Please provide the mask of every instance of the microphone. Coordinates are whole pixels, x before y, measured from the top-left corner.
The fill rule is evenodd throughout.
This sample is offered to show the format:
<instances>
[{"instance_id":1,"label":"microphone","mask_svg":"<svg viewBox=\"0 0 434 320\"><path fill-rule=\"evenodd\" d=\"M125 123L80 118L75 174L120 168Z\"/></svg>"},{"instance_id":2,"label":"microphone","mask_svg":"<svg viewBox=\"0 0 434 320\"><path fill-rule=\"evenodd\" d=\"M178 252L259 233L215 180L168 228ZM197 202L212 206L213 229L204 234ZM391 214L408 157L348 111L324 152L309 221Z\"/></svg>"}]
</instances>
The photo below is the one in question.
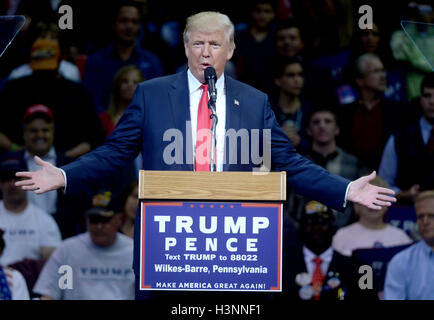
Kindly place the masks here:
<instances>
[{"instance_id":1,"label":"microphone","mask_svg":"<svg viewBox=\"0 0 434 320\"><path fill-rule=\"evenodd\" d=\"M212 126L211 129L211 142L210 165L210 172L216 172L215 158L216 136L216 127L218 120L216 113L216 106L217 92L215 84L217 80L216 72L213 67L207 67L204 72L205 81L208 86L208 90L210 98L208 102L208 106L211 111Z\"/></svg>"},{"instance_id":2,"label":"microphone","mask_svg":"<svg viewBox=\"0 0 434 320\"><path fill-rule=\"evenodd\" d=\"M211 103L215 105L217 97L217 92L215 84L217 80L216 70L212 67L207 67L204 72L205 81L208 86L208 90L210 98Z\"/></svg>"}]
</instances>

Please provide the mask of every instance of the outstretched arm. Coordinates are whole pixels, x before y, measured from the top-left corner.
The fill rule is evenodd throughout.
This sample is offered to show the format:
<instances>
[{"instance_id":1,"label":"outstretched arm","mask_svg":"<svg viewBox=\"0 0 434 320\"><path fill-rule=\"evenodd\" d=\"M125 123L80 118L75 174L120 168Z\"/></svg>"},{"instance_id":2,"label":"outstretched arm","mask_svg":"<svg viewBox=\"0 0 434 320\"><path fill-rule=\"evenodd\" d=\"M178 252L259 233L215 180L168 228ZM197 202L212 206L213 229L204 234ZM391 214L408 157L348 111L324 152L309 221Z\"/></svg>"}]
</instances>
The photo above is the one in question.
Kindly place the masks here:
<instances>
[{"instance_id":1,"label":"outstretched arm","mask_svg":"<svg viewBox=\"0 0 434 320\"><path fill-rule=\"evenodd\" d=\"M63 174L61 170L50 163L43 160L37 156L34 157L35 161L37 165L41 166L41 169L33 172L17 172L16 176L24 179L16 182L15 185L20 187L24 190L33 191L37 194L41 194L51 190L55 190L60 188L65 187L65 179Z\"/></svg>"}]
</instances>

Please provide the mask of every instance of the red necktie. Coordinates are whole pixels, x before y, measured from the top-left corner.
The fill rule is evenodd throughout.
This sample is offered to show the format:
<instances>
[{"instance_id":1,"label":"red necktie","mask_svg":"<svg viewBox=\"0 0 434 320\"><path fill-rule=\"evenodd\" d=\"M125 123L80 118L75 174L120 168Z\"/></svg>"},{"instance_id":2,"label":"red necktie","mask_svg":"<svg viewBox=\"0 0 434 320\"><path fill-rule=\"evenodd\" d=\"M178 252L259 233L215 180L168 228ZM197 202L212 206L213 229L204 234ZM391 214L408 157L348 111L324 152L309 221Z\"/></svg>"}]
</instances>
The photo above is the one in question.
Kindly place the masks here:
<instances>
[{"instance_id":1,"label":"red necktie","mask_svg":"<svg viewBox=\"0 0 434 320\"><path fill-rule=\"evenodd\" d=\"M324 275L321 268L322 259L319 257L317 257L312 260L315 264L315 268L312 277L312 287L314 291L314 300L319 300L322 287L324 279Z\"/></svg>"},{"instance_id":2,"label":"red necktie","mask_svg":"<svg viewBox=\"0 0 434 320\"><path fill-rule=\"evenodd\" d=\"M208 107L208 85L204 84L200 87L203 90L198 109L197 124L196 144L195 163L195 171L210 171L210 162L211 140L211 131L212 121L210 117L212 113Z\"/></svg>"},{"instance_id":3,"label":"red necktie","mask_svg":"<svg viewBox=\"0 0 434 320\"><path fill-rule=\"evenodd\" d=\"M434 127L432 130L431 128L431 132L427 145L428 155L431 156L433 156L434 154Z\"/></svg>"}]
</instances>

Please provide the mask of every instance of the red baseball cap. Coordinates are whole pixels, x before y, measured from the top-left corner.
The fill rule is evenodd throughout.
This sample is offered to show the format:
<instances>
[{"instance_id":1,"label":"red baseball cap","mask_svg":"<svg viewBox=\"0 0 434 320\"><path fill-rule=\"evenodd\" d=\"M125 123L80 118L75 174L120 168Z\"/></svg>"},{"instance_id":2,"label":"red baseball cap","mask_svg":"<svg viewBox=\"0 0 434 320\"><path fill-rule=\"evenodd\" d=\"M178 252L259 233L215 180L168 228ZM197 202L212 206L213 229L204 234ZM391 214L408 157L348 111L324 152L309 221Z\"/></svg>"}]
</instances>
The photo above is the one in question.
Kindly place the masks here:
<instances>
[{"instance_id":1,"label":"red baseball cap","mask_svg":"<svg viewBox=\"0 0 434 320\"><path fill-rule=\"evenodd\" d=\"M29 117L34 115L36 114L40 114L44 115L48 118L50 122L54 122L54 117L52 112L50 108L42 104L35 104L37 105L33 105L27 108L24 115L23 120L24 123L27 122Z\"/></svg>"}]
</instances>

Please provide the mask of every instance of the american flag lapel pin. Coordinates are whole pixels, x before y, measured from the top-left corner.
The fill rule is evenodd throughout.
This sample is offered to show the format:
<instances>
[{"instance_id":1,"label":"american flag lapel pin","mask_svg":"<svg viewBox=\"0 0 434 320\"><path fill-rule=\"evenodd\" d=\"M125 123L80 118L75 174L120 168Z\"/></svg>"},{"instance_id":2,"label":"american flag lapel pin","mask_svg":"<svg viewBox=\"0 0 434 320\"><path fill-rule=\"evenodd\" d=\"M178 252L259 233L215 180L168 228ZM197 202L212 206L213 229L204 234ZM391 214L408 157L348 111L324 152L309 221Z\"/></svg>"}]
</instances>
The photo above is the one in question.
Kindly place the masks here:
<instances>
[{"instance_id":1,"label":"american flag lapel pin","mask_svg":"<svg viewBox=\"0 0 434 320\"><path fill-rule=\"evenodd\" d=\"M236 99L234 99L234 104L237 106L239 106L239 101Z\"/></svg>"}]
</instances>

